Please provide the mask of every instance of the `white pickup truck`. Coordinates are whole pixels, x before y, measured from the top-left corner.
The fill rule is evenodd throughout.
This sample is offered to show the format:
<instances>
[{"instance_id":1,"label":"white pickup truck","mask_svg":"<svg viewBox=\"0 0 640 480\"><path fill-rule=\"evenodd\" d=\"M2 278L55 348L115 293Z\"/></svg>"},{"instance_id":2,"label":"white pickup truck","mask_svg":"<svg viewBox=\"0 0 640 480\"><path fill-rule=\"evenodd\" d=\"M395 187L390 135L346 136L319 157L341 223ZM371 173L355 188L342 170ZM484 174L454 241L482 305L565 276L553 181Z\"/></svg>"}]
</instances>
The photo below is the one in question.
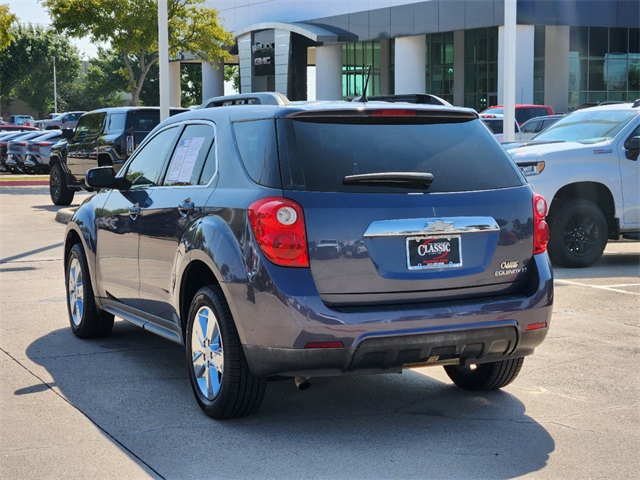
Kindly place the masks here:
<instances>
[{"instance_id":1,"label":"white pickup truck","mask_svg":"<svg viewBox=\"0 0 640 480\"><path fill-rule=\"evenodd\" d=\"M640 99L634 103L609 105L579 110L565 117L527 143L509 143L503 145L537 192L543 195L549 204L548 222L550 230L548 251L553 264L565 267L584 267L592 265L600 258L609 239L640 239L640 170L638 166L640 147Z\"/></svg>"}]
</instances>

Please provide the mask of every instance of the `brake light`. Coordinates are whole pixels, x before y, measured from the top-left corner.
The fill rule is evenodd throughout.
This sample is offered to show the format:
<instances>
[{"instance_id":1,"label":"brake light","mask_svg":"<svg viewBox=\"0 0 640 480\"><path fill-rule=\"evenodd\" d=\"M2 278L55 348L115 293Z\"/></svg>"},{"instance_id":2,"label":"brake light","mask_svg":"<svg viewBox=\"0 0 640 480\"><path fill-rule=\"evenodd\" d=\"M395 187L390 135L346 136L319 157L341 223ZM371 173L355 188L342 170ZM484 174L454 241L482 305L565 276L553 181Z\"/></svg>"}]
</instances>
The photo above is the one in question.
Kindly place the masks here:
<instances>
[{"instance_id":1,"label":"brake light","mask_svg":"<svg viewBox=\"0 0 640 480\"><path fill-rule=\"evenodd\" d=\"M294 201L279 197L270 197L256 201L249 206L248 213L249 219L253 232L263 254L273 263L280 266L293 267L309 267L309 261L304 218L302 207Z\"/></svg>"},{"instance_id":2,"label":"brake light","mask_svg":"<svg viewBox=\"0 0 640 480\"><path fill-rule=\"evenodd\" d=\"M44 142L39 142L34 144L34 146L43 147L45 147L53 145L53 144L54 143L50 142L42 141Z\"/></svg>"},{"instance_id":3,"label":"brake light","mask_svg":"<svg viewBox=\"0 0 640 480\"><path fill-rule=\"evenodd\" d=\"M417 117L417 113L415 110L403 109L386 109L382 110L375 110L371 112L371 117Z\"/></svg>"},{"instance_id":4,"label":"brake light","mask_svg":"<svg viewBox=\"0 0 640 480\"><path fill-rule=\"evenodd\" d=\"M546 251L549 238L549 228L545 218L547 214L547 203L543 196L534 193L533 200L534 230L534 254L544 253Z\"/></svg>"},{"instance_id":5,"label":"brake light","mask_svg":"<svg viewBox=\"0 0 640 480\"><path fill-rule=\"evenodd\" d=\"M14 145L19 146L26 147L27 143L26 145L26 142L18 142Z\"/></svg>"}]
</instances>

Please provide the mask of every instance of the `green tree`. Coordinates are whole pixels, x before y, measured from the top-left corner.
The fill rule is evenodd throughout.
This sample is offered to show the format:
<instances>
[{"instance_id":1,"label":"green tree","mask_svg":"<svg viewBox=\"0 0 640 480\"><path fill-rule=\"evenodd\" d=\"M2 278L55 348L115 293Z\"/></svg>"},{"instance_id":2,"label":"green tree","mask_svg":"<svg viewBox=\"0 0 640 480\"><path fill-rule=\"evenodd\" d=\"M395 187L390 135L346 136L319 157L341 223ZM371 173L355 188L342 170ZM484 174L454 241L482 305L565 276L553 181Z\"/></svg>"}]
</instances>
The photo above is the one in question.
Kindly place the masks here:
<instances>
[{"instance_id":1,"label":"green tree","mask_svg":"<svg viewBox=\"0 0 640 480\"><path fill-rule=\"evenodd\" d=\"M0 95L4 100L18 98L24 101L42 116L47 113L53 111L54 95L53 63L55 58L57 78L57 89L59 93L64 92L74 81L77 76L80 66L80 58L77 49L64 37L41 27L30 25L18 25L10 29L13 39L0 57Z\"/></svg>"},{"instance_id":2,"label":"green tree","mask_svg":"<svg viewBox=\"0 0 640 480\"><path fill-rule=\"evenodd\" d=\"M148 74L158 60L158 35L157 0L41 0L42 4L47 8L53 20L54 27L74 37L83 37L87 35L95 42L107 43L120 53L124 64L133 105L139 105L141 92ZM169 48L169 55L175 57L181 52L191 52L205 61L214 62L229 58L229 53L223 48L233 42L232 35L224 30L219 23L217 10L203 7L205 0L168 0Z\"/></svg>"},{"instance_id":3,"label":"green tree","mask_svg":"<svg viewBox=\"0 0 640 480\"><path fill-rule=\"evenodd\" d=\"M15 15L11 13L8 5L4 4L0 4L0 51L2 51L8 47L13 37L12 36L10 28L16 19Z\"/></svg>"},{"instance_id":4,"label":"green tree","mask_svg":"<svg viewBox=\"0 0 640 480\"><path fill-rule=\"evenodd\" d=\"M69 110L90 110L107 107L121 106L125 104L125 93L128 87L127 81L121 74L123 63L118 53L106 48L99 48L96 57L90 60L86 72L78 77L65 96Z\"/></svg>"}]
</instances>

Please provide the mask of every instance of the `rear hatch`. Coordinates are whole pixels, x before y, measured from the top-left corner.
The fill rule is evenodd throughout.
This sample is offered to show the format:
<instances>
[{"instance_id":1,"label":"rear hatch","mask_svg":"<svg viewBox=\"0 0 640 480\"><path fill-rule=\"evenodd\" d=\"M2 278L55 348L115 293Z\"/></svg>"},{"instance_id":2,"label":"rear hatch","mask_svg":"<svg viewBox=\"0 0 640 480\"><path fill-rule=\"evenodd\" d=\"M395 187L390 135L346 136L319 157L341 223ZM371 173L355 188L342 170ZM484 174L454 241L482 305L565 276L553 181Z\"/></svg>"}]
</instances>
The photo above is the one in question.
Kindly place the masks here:
<instances>
[{"instance_id":1,"label":"rear hatch","mask_svg":"<svg viewBox=\"0 0 640 480\"><path fill-rule=\"evenodd\" d=\"M449 109L408 109L370 107L362 110L324 112L312 111L298 112L278 121L278 139L285 196L297 201L304 209L312 277L323 300L330 305L369 305L456 299L512 293L522 289L529 278L533 249L532 190L508 156L472 111Z\"/></svg>"}]
</instances>

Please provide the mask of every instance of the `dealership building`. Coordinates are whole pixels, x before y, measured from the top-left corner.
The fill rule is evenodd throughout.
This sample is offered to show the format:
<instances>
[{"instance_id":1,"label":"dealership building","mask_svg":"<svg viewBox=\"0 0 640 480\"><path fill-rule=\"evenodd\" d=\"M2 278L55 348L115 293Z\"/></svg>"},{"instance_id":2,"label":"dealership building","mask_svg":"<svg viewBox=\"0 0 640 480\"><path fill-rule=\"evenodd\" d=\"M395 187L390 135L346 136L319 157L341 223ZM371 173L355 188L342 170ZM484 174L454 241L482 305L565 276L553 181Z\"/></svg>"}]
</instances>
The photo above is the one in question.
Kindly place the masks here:
<instances>
[{"instance_id":1,"label":"dealership building","mask_svg":"<svg viewBox=\"0 0 640 480\"><path fill-rule=\"evenodd\" d=\"M278 91L293 100L316 99L320 100L349 99L361 94L369 71L367 94L431 93L458 105L480 109L502 102L502 71L504 67L504 0L436 0L420 1L398 0L217 0L209 2L210 7L217 8L224 27L235 35L236 43L232 51L239 66L241 92ZM516 103L550 104L555 111L566 112L586 102L613 101L631 101L640 97L640 0L517 0L516 41ZM203 68L203 97L207 98L222 93L221 70L206 64Z\"/></svg>"}]
</instances>

